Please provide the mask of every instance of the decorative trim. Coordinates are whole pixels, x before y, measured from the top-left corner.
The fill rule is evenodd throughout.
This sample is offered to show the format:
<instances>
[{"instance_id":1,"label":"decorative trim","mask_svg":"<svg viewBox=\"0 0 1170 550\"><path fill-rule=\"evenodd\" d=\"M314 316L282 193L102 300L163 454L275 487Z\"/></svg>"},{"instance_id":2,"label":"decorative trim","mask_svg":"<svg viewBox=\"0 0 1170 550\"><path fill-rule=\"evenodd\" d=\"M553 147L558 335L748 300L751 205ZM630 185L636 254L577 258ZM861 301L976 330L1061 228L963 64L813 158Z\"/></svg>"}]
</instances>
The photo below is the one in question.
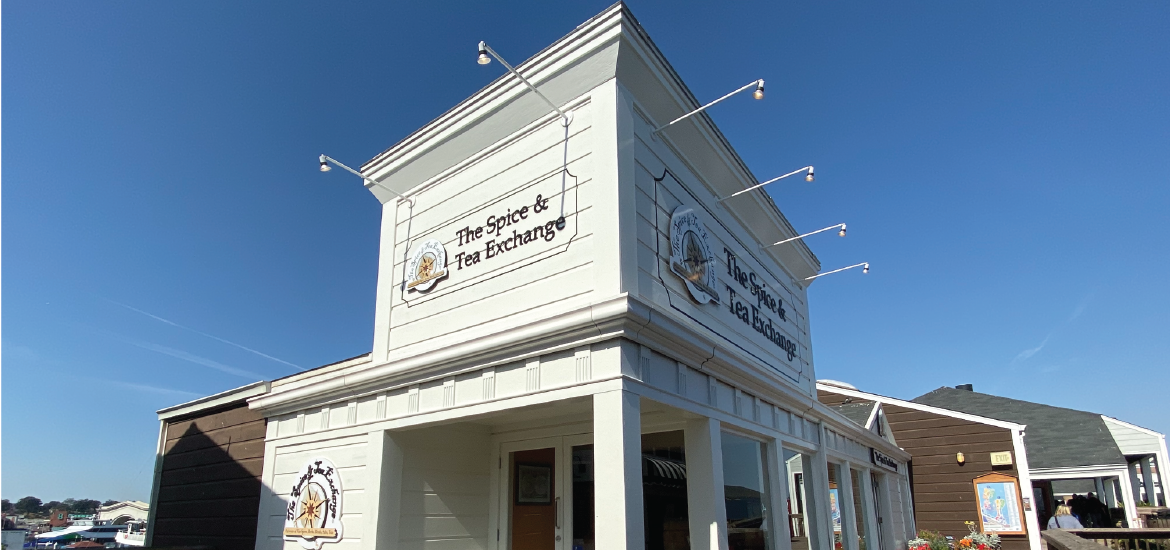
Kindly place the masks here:
<instances>
[{"instance_id":1,"label":"decorative trim","mask_svg":"<svg viewBox=\"0 0 1170 550\"><path fill-rule=\"evenodd\" d=\"M535 357L527 360L525 366L525 371L526 391L533 392L540 390L540 357Z\"/></svg>"},{"instance_id":2,"label":"decorative trim","mask_svg":"<svg viewBox=\"0 0 1170 550\"><path fill-rule=\"evenodd\" d=\"M575 380L578 382L584 382L592 379L591 357L591 348L587 346L583 346L576 349L574 354L575 364Z\"/></svg>"},{"instance_id":3,"label":"decorative trim","mask_svg":"<svg viewBox=\"0 0 1170 550\"><path fill-rule=\"evenodd\" d=\"M418 385L413 385L409 387L407 395L407 413L415 413L419 412L420 402L419 396L420 388Z\"/></svg>"},{"instance_id":4,"label":"decorative trim","mask_svg":"<svg viewBox=\"0 0 1170 550\"><path fill-rule=\"evenodd\" d=\"M455 379L453 378L444 379L442 388L443 392L443 408L455 406Z\"/></svg>"},{"instance_id":5,"label":"decorative trim","mask_svg":"<svg viewBox=\"0 0 1170 550\"><path fill-rule=\"evenodd\" d=\"M347 412L346 425L352 425L356 424L357 420L357 401L350 401L347 407Z\"/></svg>"},{"instance_id":6,"label":"decorative trim","mask_svg":"<svg viewBox=\"0 0 1170 550\"><path fill-rule=\"evenodd\" d=\"M495 398L495 375L496 373L494 368L488 368L483 370L481 375L482 385L482 397L485 402Z\"/></svg>"},{"instance_id":7,"label":"decorative trim","mask_svg":"<svg viewBox=\"0 0 1170 550\"><path fill-rule=\"evenodd\" d=\"M387 397L386 393L378 393L376 400L376 419L385 419L387 415Z\"/></svg>"}]
</instances>

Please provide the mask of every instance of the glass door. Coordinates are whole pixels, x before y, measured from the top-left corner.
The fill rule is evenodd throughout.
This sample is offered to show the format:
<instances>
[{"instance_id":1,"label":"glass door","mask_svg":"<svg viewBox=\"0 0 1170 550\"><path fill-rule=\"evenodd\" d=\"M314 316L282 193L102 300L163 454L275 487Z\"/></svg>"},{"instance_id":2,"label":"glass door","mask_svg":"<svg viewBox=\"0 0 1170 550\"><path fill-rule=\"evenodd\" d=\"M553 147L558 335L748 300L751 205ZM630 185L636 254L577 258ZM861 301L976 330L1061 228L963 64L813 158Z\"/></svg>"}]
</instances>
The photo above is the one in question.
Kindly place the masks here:
<instances>
[{"instance_id":1,"label":"glass door","mask_svg":"<svg viewBox=\"0 0 1170 550\"><path fill-rule=\"evenodd\" d=\"M587 435L536 439L502 444L500 451L500 478L499 496L500 524L498 528L499 548L515 550L593 550L593 461L591 437Z\"/></svg>"}]
</instances>

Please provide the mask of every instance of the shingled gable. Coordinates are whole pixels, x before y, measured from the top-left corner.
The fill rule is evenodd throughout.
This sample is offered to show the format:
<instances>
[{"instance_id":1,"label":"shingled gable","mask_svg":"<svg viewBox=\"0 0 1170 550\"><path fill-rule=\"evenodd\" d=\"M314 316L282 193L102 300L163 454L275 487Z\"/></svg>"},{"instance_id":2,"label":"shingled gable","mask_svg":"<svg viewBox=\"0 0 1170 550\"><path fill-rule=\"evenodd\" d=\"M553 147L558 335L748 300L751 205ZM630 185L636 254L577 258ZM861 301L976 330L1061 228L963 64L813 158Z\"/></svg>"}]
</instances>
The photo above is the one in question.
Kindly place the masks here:
<instances>
[{"instance_id":1,"label":"shingled gable","mask_svg":"<svg viewBox=\"0 0 1170 550\"><path fill-rule=\"evenodd\" d=\"M913 399L915 403L1026 425L1025 443L1031 468L1062 468L1086 466L1115 465L1125 467L1127 463L1100 415L1094 413L1058 407L947 387L942 387Z\"/></svg>"}]
</instances>

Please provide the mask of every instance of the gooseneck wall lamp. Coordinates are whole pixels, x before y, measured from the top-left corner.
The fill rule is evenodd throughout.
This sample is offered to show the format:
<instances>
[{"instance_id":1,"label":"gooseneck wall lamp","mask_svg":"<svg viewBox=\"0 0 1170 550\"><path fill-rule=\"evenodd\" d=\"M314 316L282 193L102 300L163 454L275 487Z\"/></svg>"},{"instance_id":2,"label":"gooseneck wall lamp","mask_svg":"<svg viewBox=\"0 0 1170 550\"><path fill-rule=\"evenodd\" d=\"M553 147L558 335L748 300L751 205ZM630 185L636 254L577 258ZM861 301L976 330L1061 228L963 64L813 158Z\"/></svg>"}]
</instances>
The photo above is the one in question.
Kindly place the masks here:
<instances>
[{"instance_id":1,"label":"gooseneck wall lamp","mask_svg":"<svg viewBox=\"0 0 1170 550\"><path fill-rule=\"evenodd\" d=\"M413 198L407 197L383 184L363 175L358 171L353 169L338 161L326 155L322 154L319 158L320 168L320 172L327 172L331 171L330 164L333 164L359 177L373 185L376 185L386 190L401 199L407 201L413 208L414 202Z\"/></svg>"},{"instance_id":2,"label":"gooseneck wall lamp","mask_svg":"<svg viewBox=\"0 0 1170 550\"><path fill-rule=\"evenodd\" d=\"M846 224L842 223L797 236L779 241L762 247L765 248L782 244L801 239L816 234L838 228L840 228L838 234L841 238L846 236Z\"/></svg>"},{"instance_id":3,"label":"gooseneck wall lamp","mask_svg":"<svg viewBox=\"0 0 1170 550\"><path fill-rule=\"evenodd\" d=\"M493 57L497 60L514 75L518 78L530 89L551 107L561 116L563 125L567 127L572 121L572 113L564 111L551 101L523 76L511 65L505 61L502 57L483 41L479 42L479 53L477 61L480 65L485 65L490 64Z\"/></svg>"},{"instance_id":4,"label":"gooseneck wall lamp","mask_svg":"<svg viewBox=\"0 0 1170 550\"><path fill-rule=\"evenodd\" d=\"M682 116L675 119L659 127L652 131L652 135L656 136L661 131L679 122L697 114L716 104L725 100L737 94L754 87L753 97L758 100L764 99L764 79L759 79L748 84Z\"/></svg>"},{"instance_id":5,"label":"gooseneck wall lamp","mask_svg":"<svg viewBox=\"0 0 1170 550\"><path fill-rule=\"evenodd\" d=\"M805 181L811 182L814 181L814 166L807 166L766 181L719 199L718 202L722 202L729 199L767 185L788 177L807 171Z\"/></svg>"},{"instance_id":6,"label":"gooseneck wall lamp","mask_svg":"<svg viewBox=\"0 0 1170 550\"><path fill-rule=\"evenodd\" d=\"M827 275L851 269L858 267L863 267L863 273L868 273L869 269L869 263L865 262L841 268L831 271L823 273L818 274L810 277L805 278L806 281Z\"/></svg>"}]
</instances>

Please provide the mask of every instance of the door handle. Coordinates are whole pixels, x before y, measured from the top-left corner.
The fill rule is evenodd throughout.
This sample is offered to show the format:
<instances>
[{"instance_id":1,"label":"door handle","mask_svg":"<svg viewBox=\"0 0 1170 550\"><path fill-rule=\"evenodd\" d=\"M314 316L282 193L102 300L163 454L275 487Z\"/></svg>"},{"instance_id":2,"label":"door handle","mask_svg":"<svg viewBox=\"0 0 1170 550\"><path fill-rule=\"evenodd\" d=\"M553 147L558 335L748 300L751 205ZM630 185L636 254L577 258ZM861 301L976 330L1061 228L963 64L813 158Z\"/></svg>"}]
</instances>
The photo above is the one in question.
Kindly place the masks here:
<instances>
[{"instance_id":1,"label":"door handle","mask_svg":"<svg viewBox=\"0 0 1170 550\"><path fill-rule=\"evenodd\" d=\"M556 529L561 530L561 497L555 497L555 503L556 507L555 512L555 525Z\"/></svg>"}]
</instances>

